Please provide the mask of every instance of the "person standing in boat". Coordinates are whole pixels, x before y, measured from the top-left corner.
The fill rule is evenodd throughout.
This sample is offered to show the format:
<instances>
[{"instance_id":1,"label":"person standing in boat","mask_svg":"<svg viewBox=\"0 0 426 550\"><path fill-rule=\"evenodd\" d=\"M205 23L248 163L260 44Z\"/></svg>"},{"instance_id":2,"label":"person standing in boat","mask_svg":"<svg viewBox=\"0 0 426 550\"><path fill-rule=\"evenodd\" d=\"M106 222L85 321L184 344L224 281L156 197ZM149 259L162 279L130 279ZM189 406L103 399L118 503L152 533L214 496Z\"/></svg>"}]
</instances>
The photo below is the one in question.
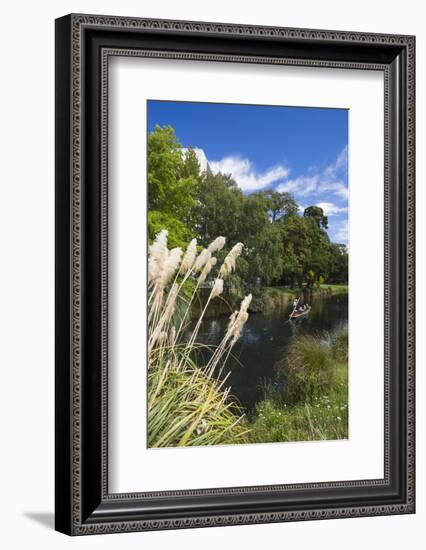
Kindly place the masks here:
<instances>
[{"instance_id":1,"label":"person standing in boat","mask_svg":"<svg viewBox=\"0 0 426 550\"><path fill-rule=\"evenodd\" d=\"M293 302L293 309L295 310L298 304L299 299L295 298Z\"/></svg>"}]
</instances>

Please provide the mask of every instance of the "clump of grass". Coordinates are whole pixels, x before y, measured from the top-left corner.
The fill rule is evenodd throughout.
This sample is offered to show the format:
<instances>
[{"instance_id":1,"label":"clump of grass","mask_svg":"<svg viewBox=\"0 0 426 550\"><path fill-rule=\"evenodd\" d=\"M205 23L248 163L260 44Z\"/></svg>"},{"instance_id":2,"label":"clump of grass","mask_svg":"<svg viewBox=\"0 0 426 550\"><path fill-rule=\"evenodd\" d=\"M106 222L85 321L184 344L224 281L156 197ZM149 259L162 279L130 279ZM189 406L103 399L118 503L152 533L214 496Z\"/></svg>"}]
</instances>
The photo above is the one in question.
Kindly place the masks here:
<instances>
[{"instance_id":1,"label":"clump of grass","mask_svg":"<svg viewBox=\"0 0 426 550\"><path fill-rule=\"evenodd\" d=\"M196 446L246 442L248 430L241 409L230 397L228 388L224 387L223 383L208 375L189 360L181 366L178 355L175 361L169 361L160 368L150 369L148 376L149 409L148 430L148 447Z\"/></svg>"},{"instance_id":2,"label":"clump of grass","mask_svg":"<svg viewBox=\"0 0 426 550\"><path fill-rule=\"evenodd\" d=\"M231 315L225 336L206 364L200 365L195 362L198 333L210 302L222 294L224 286L224 279L234 271L244 245L237 243L227 255L215 278L210 292L189 338L184 336L191 317L191 307L200 287L211 273L217 261L214 254L224 247L225 238L220 236L198 254L196 240L191 241L185 253L179 248L168 250L167 245L167 231L163 230L157 236L153 244L149 247L148 276L148 446L155 447L206 445L242 442L247 432L242 412L230 394L230 388L225 386L228 375L222 376L226 362L248 316L247 312L251 299L251 294L245 297L239 309Z\"/></svg>"},{"instance_id":3,"label":"clump of grass","mask_svg":"<svg viewBox=\"0 0 426 550\"><path fill-rule=\"evenodd\" d=\"M314 336L306 335L298 338L294 343L290 345L287 356L285 360L285 372L287 380L287 396L292 402L309 400L314 397L326 394L332 384L335 375L334 368L334 363L329 344L326 341Z\"/></svg>"}]
</instances>

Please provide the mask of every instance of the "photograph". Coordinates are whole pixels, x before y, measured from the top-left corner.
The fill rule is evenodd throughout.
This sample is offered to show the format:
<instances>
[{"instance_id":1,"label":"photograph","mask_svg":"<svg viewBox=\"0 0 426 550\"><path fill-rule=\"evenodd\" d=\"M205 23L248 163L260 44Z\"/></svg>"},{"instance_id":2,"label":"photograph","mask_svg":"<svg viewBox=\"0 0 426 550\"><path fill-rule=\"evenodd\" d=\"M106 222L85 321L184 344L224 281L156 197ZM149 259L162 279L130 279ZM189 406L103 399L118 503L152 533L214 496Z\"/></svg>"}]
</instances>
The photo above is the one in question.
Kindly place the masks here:
<instances>
[{"instance_id":1,"label":"photograph","mask_svg":"<svg viewBox=\"0 0 426 550\"><path fill-rule=\"evenodd\" d=\"M349 439L349 346L348 323L350 241L349 236L349 109L330 107L213 103L148 99L147 104L147 217L148 239L147 272L147 365L140 365L147 373L147 448L343 440Z\"/></svg>"}]
</instances>

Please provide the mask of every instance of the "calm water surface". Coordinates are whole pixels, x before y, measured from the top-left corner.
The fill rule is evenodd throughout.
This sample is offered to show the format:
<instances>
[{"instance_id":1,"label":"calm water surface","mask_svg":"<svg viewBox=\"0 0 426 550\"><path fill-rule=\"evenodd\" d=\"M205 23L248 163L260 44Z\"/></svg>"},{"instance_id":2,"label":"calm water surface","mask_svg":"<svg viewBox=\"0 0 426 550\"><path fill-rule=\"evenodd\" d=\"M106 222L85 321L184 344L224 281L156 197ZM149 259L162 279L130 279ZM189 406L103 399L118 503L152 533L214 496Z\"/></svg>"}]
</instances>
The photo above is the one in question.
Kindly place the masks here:
<instances>
[{"instance_id":1,"label":"calm water surface","mask_svg":"<svg viewBox=\"0 0 426 550\"><path fill-rule=\"evenodd\" d=\"M275 367L276 363L284 357L288 346L296 336L308 334L320 335L326 332L332 333L346 327L348 323L348 295L305 296L305 301L313 306L307 317L297 321L288 321L288 316L291 310L290 304L287 308L279 308L268 314L250 314L239 341L233 348L233 357L229 357L227 365L232 370L228 381L234 395L249 412L253 410L256 403L262 399L265 385L278 383L277 371ZM217 345L221 340L225 332L228 321L227 315L205 320L200 330L198 341L210 345Z\"/></svg>"}]
</instances>

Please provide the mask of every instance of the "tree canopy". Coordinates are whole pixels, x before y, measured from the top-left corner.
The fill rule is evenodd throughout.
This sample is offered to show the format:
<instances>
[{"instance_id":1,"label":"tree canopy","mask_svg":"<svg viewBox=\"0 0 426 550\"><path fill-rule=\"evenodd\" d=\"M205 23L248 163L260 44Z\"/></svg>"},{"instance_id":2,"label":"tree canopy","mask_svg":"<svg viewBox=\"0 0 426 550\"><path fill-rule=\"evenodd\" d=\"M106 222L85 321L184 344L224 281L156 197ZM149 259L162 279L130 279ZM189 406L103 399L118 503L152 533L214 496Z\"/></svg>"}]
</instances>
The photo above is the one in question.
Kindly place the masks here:
<instances>
[{"instance_id":1,"label":"tree canopy","mask_svg":"<svg viewBox=\"0 0 426 550\"><path fill-rule=\"evenodd\" d=\"M314 205L305 208L303 216L299 215L299 206L291 194L270 190L248 194L243 193L230 174L214 173L208 168L202 171L193 147L184 150L172 126L156 127L148 136L148 232L150 240L163 228L168 229L170 246L184 246L191 238L196 237L200 246L206 246L219 235L226 236L227 242L224 254L237 242L244 242L243 269L239 270L245 286L288 284L292 286L306 284L310 286L326 281L333 283L348 282L348 255L345 245L331 243L327 233L328 220L321 207Z\"/></svg>"},{"instance_id":2,"label":"tree canopy","mask_svg":"<svg viewBox=\"0 0 426 550\"><path fill-rule=\"evenodd\" d=\"M322 208L318 206L308 206L304 211L304 217L308 218L312 218L319 227L326 229L328 228L328 217L324 215L324 212Z\"/></svg>"}]
</instances>

